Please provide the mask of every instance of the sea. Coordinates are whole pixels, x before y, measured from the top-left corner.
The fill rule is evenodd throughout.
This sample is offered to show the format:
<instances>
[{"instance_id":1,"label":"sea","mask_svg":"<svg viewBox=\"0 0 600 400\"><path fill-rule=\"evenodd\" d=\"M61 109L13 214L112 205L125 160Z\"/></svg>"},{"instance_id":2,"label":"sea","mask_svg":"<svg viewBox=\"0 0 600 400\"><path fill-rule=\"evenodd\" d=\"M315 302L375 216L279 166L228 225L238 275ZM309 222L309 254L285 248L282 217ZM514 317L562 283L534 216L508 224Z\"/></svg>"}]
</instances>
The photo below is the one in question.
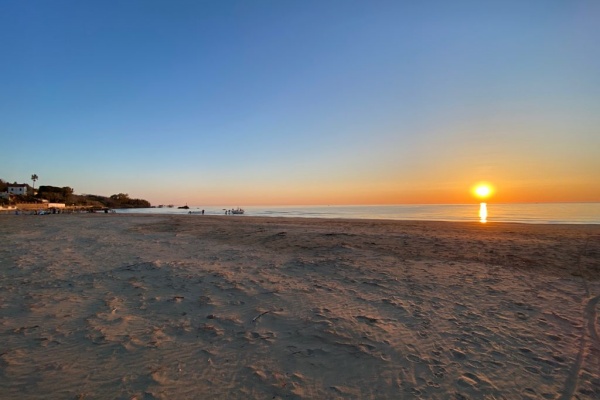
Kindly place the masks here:
<instances>
[{"instance_id":1,"label":"sea","mask_svg":"<svg viewBox=\"0 0 600 400\"><path fill-rule=\"evenodd\" d=\"M244 215L230 215L225 212L233 207L207 206L192 206L188 209L170 208L116 209L116 213L186 214L191 215L201 215L204 209L204 215L219 215L232 218L242 218L246 216L277 217L312 218L363 219L410 220L445 221L482 221L480 215L480 203L467 204L386 205L364 205L290 206L252 206L244 207ZM501 204L487 203L487 223L500 222L508 222L538 224L600 224L600 203L547 203Z\"/></svg>"}]
</instances>

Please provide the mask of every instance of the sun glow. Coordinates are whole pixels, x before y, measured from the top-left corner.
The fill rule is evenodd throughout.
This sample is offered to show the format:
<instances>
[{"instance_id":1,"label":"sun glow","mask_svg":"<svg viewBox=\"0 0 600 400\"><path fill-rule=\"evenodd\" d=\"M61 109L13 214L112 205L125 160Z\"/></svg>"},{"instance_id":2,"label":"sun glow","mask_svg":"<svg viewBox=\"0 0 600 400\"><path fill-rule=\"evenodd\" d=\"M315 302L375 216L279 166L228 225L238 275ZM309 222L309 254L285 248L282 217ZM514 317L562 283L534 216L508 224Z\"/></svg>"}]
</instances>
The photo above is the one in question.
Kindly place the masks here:
<instances>
[{"instance_id":1,"label":"sun glow","mask_svg":"<svg viewBox=\"0 0 600 400\"><path fill-rule=\"evenodd\" d=\"M473 188L473 194L477 197L481 199L484 199L490 196L493 192L493 188L488 184L487 184L481 183L483 184L479 184Z\"/></svg>"}]
</instances>

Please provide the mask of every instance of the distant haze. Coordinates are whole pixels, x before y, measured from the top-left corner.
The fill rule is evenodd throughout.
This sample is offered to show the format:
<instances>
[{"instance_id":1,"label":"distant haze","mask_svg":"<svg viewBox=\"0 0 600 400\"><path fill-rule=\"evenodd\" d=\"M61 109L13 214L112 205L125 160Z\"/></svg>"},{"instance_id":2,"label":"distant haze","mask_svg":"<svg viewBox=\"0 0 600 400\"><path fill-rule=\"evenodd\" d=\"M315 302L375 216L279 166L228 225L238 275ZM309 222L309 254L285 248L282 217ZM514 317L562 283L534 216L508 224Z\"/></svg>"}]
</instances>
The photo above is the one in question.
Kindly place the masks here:
<instances>
[{"instance_id":1,"label":"distant haze","mask_svg":"<svg viewBox=\"0 0 600 400\"><path fill-rule=\"evenodd\" d=\"M490 182L495 190L489 202L539 202L600 201L600 1L425 1L421 2L332 0L324 1L30 1L3 2L0 6L0 35L3 61L0 65L0 179L31 184L30 175L39 175L36 185L71 186L77 192L110 196L119 192L157 204L226 205L459 203L476 202L470 189L479 181Z\"/></svg>"}]
</instances>

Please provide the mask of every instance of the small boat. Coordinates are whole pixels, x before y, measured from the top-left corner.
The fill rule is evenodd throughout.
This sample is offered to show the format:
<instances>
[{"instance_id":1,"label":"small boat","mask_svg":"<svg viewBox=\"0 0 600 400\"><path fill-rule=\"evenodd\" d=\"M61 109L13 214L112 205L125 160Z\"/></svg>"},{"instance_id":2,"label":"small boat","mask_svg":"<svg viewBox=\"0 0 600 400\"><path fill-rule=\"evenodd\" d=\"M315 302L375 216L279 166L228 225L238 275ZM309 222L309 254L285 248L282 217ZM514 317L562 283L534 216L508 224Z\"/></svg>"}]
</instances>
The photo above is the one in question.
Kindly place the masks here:
<instances>
[{"instance_id":1,"label":"small boat","mask_svg":"<svg viewBox=\"0 0 600 400\"><path fill-rule=\"evenodd\" d=\"M244 210L238 207L237 209L233 209L230 211L232 215L233 214L244 214Z\"/></svg>"},{"instance_id":2,"label":"small boat","mask_svg":"<svg viewBox=\"0 0 600 400\"><path fill-rule=\"evenodd\" d=\"M178 207L178 209L189 209L190 207L186 204L187 205Z\"/></svg>"}]
</instances>

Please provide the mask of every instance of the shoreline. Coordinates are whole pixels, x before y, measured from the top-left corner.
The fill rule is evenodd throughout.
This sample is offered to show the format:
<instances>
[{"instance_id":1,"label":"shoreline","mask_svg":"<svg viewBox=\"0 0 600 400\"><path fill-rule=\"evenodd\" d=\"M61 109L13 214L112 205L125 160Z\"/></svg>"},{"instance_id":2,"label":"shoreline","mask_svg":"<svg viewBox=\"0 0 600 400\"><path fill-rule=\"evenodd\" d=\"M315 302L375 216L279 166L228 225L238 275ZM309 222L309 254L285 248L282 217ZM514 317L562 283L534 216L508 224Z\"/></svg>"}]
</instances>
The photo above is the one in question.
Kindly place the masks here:
<instances>
[{"instance_id":1,"label":"shoreline","mask_svg":"<svg viewBox=\"0 0 600 400\"><path fill-rule=\"evenodd\" d=\"M7 396L27 399L66 398L320 398L491 398L596 398L600 394L598 305L600 297L600 225L454 222L277 217L143 214L102 214L0 216L0 297L0 342L5 343L0 353L0 390Z\"/></svg>"},{"instance_id":2,"label":"shoreline","mask_svg":"<svg viewBox=\"0 0 600 400\"><path fill-rule=\"evenodd\" d=\"M476 204L461 204L439 205L426 204L428 205L388 205L360 206L279 206L272 208L253 206L246 210L245 216L257 216L275 218L284 217L350 219L363 219L409 221L472 222L481 222L481 207ZM541 203L503 204L495 203L488 207L487 222L492 223L562 224L600 225L600 203L595 203ZM186 210L163 208L93 209L81 207L77 209L66 209L61 212L105 212L122 214L175 215L199 215L206 210L206 215L217 216L224 215L224 209L192 207ZM14 214L17 210L4 210L0 209L0 214ZM35 213L35 210L26 211L20 210L24 213ZM62 210L51 210L52 213L60 213Z\"/></svg>"},{"instance_id":3,"label":"shoreline","mask_svg":"<svg viewBox=\"0 0 600 400\"><path fill-rule=\"evenodd\" d=\"M66 216L95 216L101 218L179 218L199 221L204 220L218 221L231 219L240 222L246 221L254 223L265 222L275 223L288 221L320 223L344 222L350 224L354 223L383 224L452 224L486 228L491 229L502 227L506 225L521 225L529 227L541 226L552 227L579 227L593 230L592 234L600 233L600 224L596 223L574 222L561 223L538 222L500 221L489 220L485 222L474 220L467 221L451 220L407 219L363 218L297 216L274 216L252 215L231 215L209 214L204 215L183 213L179 214L143 213L136 213L115 212L106 213L102 210L92 212L84 210L71 210L67 212L57 213L58 218ZM0 213L0 218L39 216L32 213L21 213L15 216L13 209L10 213ZM43 215L50 215L53 213L47 213Z\"/></svg>"},{"instance_id":4,"label":"shoreline","mask_svg":"<svg viewBox=\"0 0 600 400\"><path fill-rule=\"evenodd\" d=\"M480 221L480 204L453 205L402 205L354 206L318 206L296 207L281 206L272 208L266 207L252 207L246 208L246 215L276 217L283 217L287 216L302 217L369 219L415 220L460 221ZM579 203L561 204L557 203L537 204L495 204L488 204L488 221L493 222L554 223L600 224L600 203ZM188 212L178 212L178 210L152 209L139 209L141 210L115 211L119 213L141 213L179 215ZM206 215L223 215L223 210L208 208ZM192 212L200 210L191 207Z\"/></svg>"}]
</instances>

